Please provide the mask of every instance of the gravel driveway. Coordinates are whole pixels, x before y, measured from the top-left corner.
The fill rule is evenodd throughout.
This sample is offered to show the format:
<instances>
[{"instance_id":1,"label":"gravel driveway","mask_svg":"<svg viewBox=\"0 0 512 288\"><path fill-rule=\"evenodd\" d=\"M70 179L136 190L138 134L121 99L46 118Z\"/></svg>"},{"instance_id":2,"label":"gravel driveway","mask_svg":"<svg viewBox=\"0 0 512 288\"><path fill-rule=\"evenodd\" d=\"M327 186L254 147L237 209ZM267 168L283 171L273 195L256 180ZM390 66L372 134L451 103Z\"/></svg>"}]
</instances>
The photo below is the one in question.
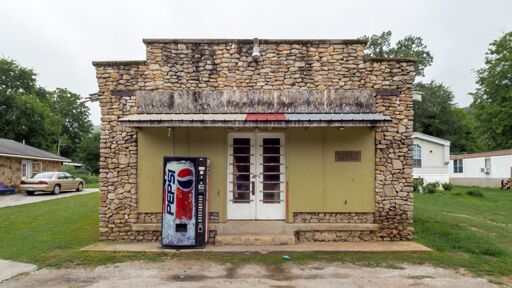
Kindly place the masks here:
<instances>
[{"instance_id":1,"label":"gravel driveway","mask_svg":"<svg viewBox=\"0 0 512 288\"><path fill-rule=\"evenodd\" d=\"M24 193L20 193L4 195L0 195L0 208L6 207L26 204L44 201L55 199L68 197L86 194L100 191L96 188L91 189L85 189L81 192L67 192L63 191L58 195L54 195L50 193L44 193L40 192L32 196L28 196Z\"/></svg>"},{"instance_id":2,"label":"gravel driveway","mask_svg":"<svg viewBox=\"0 0 512 288\"><path fill-rule=\"evenodd\" d=\"M315 263L302 266L287 262L284 266L243 265L239 266L203 261L192 261L176 260L156 263L132 262L102 266L92 269L79 268L75 269L44 269L25 275L21 275L4 282L0 283L0 287L248 287L252 288L263 287L320 287L324 288L335 287L440 287L455 288L459 287L472 288L498 287L483 279L473 278L464 273L432 267L427 265L406 265L404 269L370 268L344 264L326 263Z\"/></svg>"}]
</instances>

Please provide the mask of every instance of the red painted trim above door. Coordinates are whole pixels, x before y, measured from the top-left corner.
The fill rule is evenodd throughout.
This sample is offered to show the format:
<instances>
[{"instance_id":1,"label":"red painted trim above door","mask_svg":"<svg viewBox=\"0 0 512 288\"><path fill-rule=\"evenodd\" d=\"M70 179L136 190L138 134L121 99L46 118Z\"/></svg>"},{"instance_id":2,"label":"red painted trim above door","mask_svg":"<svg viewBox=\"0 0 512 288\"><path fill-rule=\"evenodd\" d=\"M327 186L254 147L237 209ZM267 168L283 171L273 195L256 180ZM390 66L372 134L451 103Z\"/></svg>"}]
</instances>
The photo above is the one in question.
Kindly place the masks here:
<instances>
[{"instance_id":1,"label":"red painted trim above door","mask_svg":"<svg viewBox=\"0 0 512 288\"><path fill-rule=\"evenodd\" d=\"M285 121L286 119L285 115L284 113L274 114L270 114L259 113L255 114L247 114L245 120L248 121Z\"/></svg>"}]
</instances>

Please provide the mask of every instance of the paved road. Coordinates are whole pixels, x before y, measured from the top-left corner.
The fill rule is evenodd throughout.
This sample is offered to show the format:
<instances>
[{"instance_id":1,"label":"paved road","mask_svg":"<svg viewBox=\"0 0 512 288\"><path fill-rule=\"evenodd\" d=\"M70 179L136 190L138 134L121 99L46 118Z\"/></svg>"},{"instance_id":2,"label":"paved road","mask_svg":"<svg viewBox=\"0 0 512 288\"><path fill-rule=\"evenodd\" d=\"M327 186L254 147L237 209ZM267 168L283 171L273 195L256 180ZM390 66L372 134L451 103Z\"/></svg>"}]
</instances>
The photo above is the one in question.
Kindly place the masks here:
<instances>
[{"instance_id":1,"label":"paved road","mask_svg":"<svg viewBox=\"0 0 512 288\"><path fill-rule=\"evenodd\" d=\"M96 188L91 189L85 189L81 192L62 192L58 195L54 195L50 193L40 193L42 192L37 193L33 196L28 196L24 193L20 193L4 195L0 195L0 208L6 207L26 204L44 201L55 199L68 197L80 195L97 192L100 191Z\"/></svg>"},{"instance_id":2,"label":"paved road","mask_svg":"<svg viewBox=\"0 0 512 288\"><path fill-rule=\"evenodd\" d=\"M315 263L304 265L294 265L292 261L282 266L262 265L247 265L237 266L230 264L219 264L214 262L193 260L183 261L170 261L153 263L139 262L131 262L102 266L93 269L87 268L78 268L56 269L46 268L15 278L0 283L0 287L50 287L54 288L67 287L178 287L188 288L223 287L232 288L245 287L249 288L268 287L351 287L355 288L368 287L402 288L409 287L464 288L489 288L497 286L483 279L473 278L466 273L434 267L427 265L404 265L403 269L375 268L370 268L346 264L326 263Z\"/></svg>"}]
</instances>

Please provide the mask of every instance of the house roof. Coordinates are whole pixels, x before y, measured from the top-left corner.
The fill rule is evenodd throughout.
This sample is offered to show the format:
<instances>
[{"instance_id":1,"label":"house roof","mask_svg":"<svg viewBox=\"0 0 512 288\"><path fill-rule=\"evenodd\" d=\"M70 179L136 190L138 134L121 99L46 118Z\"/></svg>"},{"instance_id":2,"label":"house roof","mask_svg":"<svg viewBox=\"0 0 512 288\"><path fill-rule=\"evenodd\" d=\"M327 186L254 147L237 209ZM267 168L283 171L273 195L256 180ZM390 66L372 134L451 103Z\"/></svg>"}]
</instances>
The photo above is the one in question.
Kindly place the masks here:
<instances>
[{"instance_id":1,"label":"house roof","mask_svg":"<svg viewBox=\"0 0 512 288\"><path fill-rule=\"evenodd\" d=\"M453 160L466 159L473 158L488 157L501 156L505 156L512 155L512 149L507 149L509 150L502 150L492 151L473 153L451 155L450 159Z\"/></svg>"},{"instance_id":2,"label":"house roof","mask_svg":"<svg viewBox=\"0 0 512 288\"><path fill-rule=\"evenodd\" d=\"M23 144L13 140L8 139L0 138L0 156L10 157L23 158L42 160L56 161L65 162L70 162L70 160L68 159L54 154L31 146Z\"/></svg>"},{"instance_id":3,"label":"house roof","mask_svg":"<svg viewBox=\"0 0 512 288\"><path fill-rule=\"evenodd\" d=\"M130 127L152 127L156 126L161 127L222 127L328 127L332 126L336 127L347 126L384 126L389 124L392 119L388 116L370 113L364 114L306 113L302 114L298 113L250 113L246 114L236 113L221 113L217 114L135 114L119 119L119 121L122 125Z\"/></svg>"},{"instance_id":4,"label":"house roof","mask_svg":"<svg viewBox=\"0 0 512 288\"><path fill-rule=\"evenodd\" d=\"M413 132L412 138L415 139L415 138L420 139L431 142L447 146L450 146L451 142L447 140L433 136L418 132Z\"/></svg>"}]
</instances>

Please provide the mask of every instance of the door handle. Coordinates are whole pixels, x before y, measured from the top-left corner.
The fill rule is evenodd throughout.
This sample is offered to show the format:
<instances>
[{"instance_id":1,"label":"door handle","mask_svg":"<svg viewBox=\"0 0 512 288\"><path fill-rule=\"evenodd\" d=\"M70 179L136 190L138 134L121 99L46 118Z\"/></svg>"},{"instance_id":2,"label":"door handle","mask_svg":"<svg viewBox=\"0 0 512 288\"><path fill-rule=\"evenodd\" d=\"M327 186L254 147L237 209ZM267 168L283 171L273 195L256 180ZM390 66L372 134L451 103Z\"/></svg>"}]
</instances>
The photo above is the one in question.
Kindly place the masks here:
<instances>
[{"instance_id":1,"label":"door handle","mask_svg":"<svg viewBox=\"0 0 512 288\"><path fill-rule=\"evenodd\" d=\"M251 181L251 193L254 197L255 193L255 181Z\"/></svg>"}]
</instances>

